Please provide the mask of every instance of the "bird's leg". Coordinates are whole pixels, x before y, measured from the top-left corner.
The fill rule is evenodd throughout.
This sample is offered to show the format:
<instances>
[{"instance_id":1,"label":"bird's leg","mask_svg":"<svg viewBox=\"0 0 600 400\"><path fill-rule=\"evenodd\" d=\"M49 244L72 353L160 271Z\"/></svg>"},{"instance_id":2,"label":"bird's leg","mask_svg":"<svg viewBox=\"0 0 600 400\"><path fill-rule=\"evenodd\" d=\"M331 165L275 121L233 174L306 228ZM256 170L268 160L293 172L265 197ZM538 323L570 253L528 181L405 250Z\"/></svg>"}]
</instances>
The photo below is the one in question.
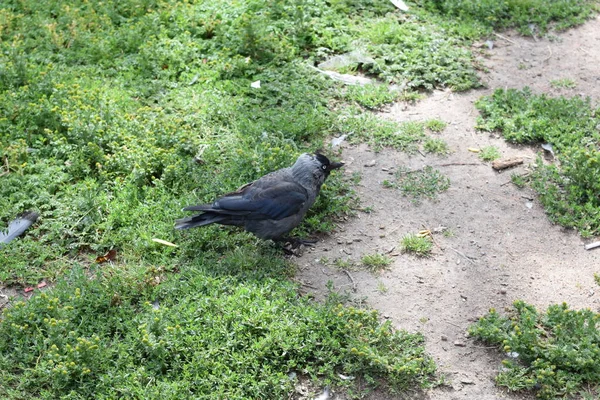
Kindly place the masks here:
<instances>
[{"instance_id":1,"label":"bird's leg","mask_svg":"<svg viewBox=\"0 0 600 400\"><path fill-rule=\"evenodd\" d=\"M277 240L283 243L290 243L293 249L295 249L301 246L302 245L311 247L315 245L318 241L318 240L307 239L303 239L295 237L283 237Z\"/></svg>"},{"instance_id":2,"label":"bird's leg","mask_svg":"<svg viewBox=\"0 0 600 400\"><path fill-rule=\"evenodd\" d=\"M299 256L299 254L293 250L300 248L301 245L308 246L315 246L313 245L319 241L315 240L302 239L294 237L281 237L283 238L273 239L274 243L280 243L282 249L286 255L292 255ZM289 243L291 247L285 247Z\"/></svg>"}]
</instances>

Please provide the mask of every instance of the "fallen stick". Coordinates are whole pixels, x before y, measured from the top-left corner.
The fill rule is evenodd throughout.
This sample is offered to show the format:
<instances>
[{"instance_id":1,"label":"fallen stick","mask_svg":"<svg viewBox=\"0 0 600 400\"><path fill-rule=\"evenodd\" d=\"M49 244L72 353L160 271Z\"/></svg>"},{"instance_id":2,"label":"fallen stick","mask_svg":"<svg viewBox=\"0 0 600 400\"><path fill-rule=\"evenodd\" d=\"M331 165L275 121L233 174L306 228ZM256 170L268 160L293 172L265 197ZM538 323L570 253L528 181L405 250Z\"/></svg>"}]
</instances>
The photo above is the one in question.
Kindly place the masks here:
<instances>
[{"instance_id":1,"label":"fallen stick","mask_svg":"<svg viewBox=\"0 0 600 400\"><path fill-rule=\"evenodd\" d=\"M497 160L492 163L492 168L498 171L513 167L517 165L523 164L523 158L519 157L513 157L515 158L510 158L501 160Z\"/></svg>"},{"instance_id":2,"label":"fallen stick","mask_svg":"<svg viewBox=\"0 0 600 400\"><path fill-rule=\"evenodd\" d=\"M437 167L454 166L458 166L479 165L485 165L481 163L466 163L452 162L454 163L448 163L435 165L433 165Z\"/></svg>"},{"instance_id":3,"label":"fallen stick","mask_svg":"<svg viewBox=\"0 0 600 400\"><path fill-rule=\"evenodd\" d=\"M549 58L552 58L553 54L553 53L551 48L548 44L549 56L544 59L543 62L545 62L551 59Z\"/></svg>"},{"instance_id":4,"label":"fallen stick","mask_svg":"<svg viewBox=\"0 0 600 400\"><path fill-rule=\"evenodd\" d=\"M496 33L493 34L498 37L511 43L520 47L516 42L500 34Z\"/></svg>"},{"instance_id":5,"label":"fallen stick","mask_svg":"<svg viewBox=\"0 0 600 400\"><path fill-rule=\"evenodd\" d=\"M448 247L452 250L461 256L465 258L465 259L473 264L475 264L475 263L472 258L459 251L451 247Z\"/></svg>"},{"instance_id":6,"label":"fallen stick","mask_svg":"<svg viewBox=\"0 0 600 400\"><path fill-rule=\"evenodd\" d=\"M355 293L357 289L357 285L351 274L346 270L344 268L343 272L348 276L352 283L352 288Z\"/></svg>"},{"instance_id":7,"label":"fallen stick","mask_svg":"<svg viewBox=\"0 0 600 400\"><path fill-rule=\"evenodd\" d=\"M586 245L583 247L587 250L590 250L594 248L600 247L600 241L598 241Z\"/></svg>"}]
</instances>

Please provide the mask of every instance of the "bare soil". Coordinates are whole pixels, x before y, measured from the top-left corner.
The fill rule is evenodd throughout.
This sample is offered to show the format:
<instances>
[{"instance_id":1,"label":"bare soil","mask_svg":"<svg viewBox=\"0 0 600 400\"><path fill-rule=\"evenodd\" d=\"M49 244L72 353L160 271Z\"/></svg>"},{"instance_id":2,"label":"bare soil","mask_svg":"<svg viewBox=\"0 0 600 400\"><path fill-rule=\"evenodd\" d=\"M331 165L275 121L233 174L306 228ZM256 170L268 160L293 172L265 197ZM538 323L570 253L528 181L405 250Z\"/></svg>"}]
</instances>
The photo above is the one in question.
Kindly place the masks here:
<instances>
[{"instance_id":1,"label":"bare soil","mask_svg":"<svg viewBox=\"0 0 600 400\"><path fill-rule=\"evenodd\" d=\"M422 332L426 338L426 348L439 365L439 371L446 376L448 384L413 396L426 399L534 399L534 394L514 394L495 386L494 379L504 355L466 336L467 327L493 307L501 311L520 298L543 309L552 304L566 302L572 307L600 310L600 288L594 283L593 274L600 271L600 249L585 251L583 239L574 231L549 222L532 189L519 189L510 182L510 173L524 173L542 149L537 147L513 146L496 136L474 130L478 113L472 102L498 88L522 88L529 85L535 93L590 96L597 105L600 96L600 17L582 26L548 39L524 38L509 32L497 37L491 50L484 44L474 47L487 71L481 74L487 88L460 94L439 90L416 104L397 103L380 116L395 121L419 121L437 118L450 124L439 136L448 143L453 152L447 157L410 155L390 150L375 153L365 145L343 145L343 158L346 163L345 174L360 173L363 179L356 189L364 207L373 207L372 214L362 213L340 226L337 232L298 259L299 271L297 277L307 291L320 298L326 295L328 282L333 281L334 290L351 293L353 299L362 299L399 329ZM425 200L417 206L397 190L385 188L381 183L401 166L415 169L432 165L451 179L451 187L434 201ZM442 226L449 228L454 236L434 234L435 245L432 257L420 258L400 252L400 239L406 234ZM395 260L389 269L375 274L362 269L345 272L332 264L337 259L360 261L362 254L385 253ZM498 173L467 149L497 146L505 157L524 156L525 165ZM574 89L554 89L549 81L566 77L578 83ZM396 398L377 391L370 398L380 400Z\"/></svg>"}]
</instances>

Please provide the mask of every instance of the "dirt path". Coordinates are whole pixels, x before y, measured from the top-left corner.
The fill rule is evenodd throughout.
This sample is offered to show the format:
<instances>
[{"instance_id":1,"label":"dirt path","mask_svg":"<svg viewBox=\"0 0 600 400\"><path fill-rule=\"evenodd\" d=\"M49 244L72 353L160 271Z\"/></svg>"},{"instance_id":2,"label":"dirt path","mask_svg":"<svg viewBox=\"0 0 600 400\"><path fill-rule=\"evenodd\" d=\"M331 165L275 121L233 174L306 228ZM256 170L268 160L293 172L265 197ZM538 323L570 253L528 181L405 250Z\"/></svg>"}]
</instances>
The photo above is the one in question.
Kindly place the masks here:
<instances>
[{"instance_id":1,"label":"dirt path","mask_svg":"<svg viewBox=\"0 0 600 400\"><path fill-rule=\"evenodd\" d=\"M448 379L448 386L431 390L423 395L428 399L533 399L533 396L514 395L495 387L493 380L502 356L465 336L466 328L491 307L501 310L518 298L542 308L563 301L576 308L600 309L600 288L594 283L593 274L600 271L600 250L584 251L582 240L577 233L550 223L531 189L521 190L509 183L511 172L524 172L524 167L497 174L488 164L436 167L451 179L451 187L434 202L428 201L416 206L396 190L383 188L382 181L400 166L412 168L449 163L479 163L479 158L466 149L494 144L504 156L525 156L526 164L534 161L538 148L509 146L503 140L474 130L477 112L473 106L474 100L498 87L530 87L537 93L591 96L596 103L600 98L600 19L596 18L579 28L561 34L555 41L527 39L509 33L494 41L494 46L482 60L489 71L482 78L489 88L462 94L437 92L415 105L397 104L381 116L396 121L421 120L438 118L450 124L440 135L454 152L447 158L412 156L390 151L374 153L365 145L344 147L345 173L359 172L363 177L357 189L363 204L374 208L374 213L361 215L341 226L338 232L299 259L298 279L307 284L306 289L321 298L327 291L326 283L332 281L336 290L343 291L352 289L349 276L331 264L337 258L359 260L363 254L391 252L394 259L391 269L378 274L361 271L350 272L357 288L352 297L359 299L365 297L368 304L377 309L399 329L423 332L426 337L426 347ZM399 252L399 240L406 234L440 226L449 227L455 236L434 235L437 246L432 257L423 260ZM578 83L574 89L553 89L550 80L568 78ZM380 393L372 395L372 399L394 398ZM376 166L365 167L372 159ZM326 257L330 263L320 262Z\"/></svg>"}]
</instances>

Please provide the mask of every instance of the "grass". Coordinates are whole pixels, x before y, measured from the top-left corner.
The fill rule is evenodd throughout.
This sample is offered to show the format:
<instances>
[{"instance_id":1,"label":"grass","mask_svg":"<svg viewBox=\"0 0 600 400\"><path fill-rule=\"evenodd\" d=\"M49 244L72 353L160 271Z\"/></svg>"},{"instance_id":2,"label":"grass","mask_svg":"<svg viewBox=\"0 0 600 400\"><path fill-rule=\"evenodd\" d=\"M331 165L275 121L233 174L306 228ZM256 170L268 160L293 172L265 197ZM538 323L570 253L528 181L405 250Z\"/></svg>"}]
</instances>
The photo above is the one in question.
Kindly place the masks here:
<instances>
[{"instance_id":1,"label":"grass","mask_svg":"<svg viewBox=\"0 0 600 400\"><path fill-rule=\"evenodd\" d=\"M447 126L448 124L445 122L441 120L437 119L433 119L425 121L425 128L426 128L433 132L438 133L442 132Z\"/></svg>"},{"instance_id":2,"label":"grass","mask_svg":"<svg viewBox=\"0 0 600 400\"><path fill-rule=\"evenodd\" d=\"M387 1L284 2L256 0L216 2L137 1L10 1L0 11L0 220L3 226L25 209L40 211L41 218L25 236L0 249L0 283L20 288L46 280L55 287L3 311L0 327L0 398L282 398L290 396L295 382L287 375L294 371L319 385L354 386L338 374L356 375L372 385L384 382L397 392L430 385L434 364L424 351L422 335L393 330L389 323L380 323L376 313L345 306L332 294L324 305L297 296L297 289L288 279L294 269L274 248L239 230L212 226L187 232L174 232L173 223L185 205L207 202L270 171L290 165L301 152L322 148L327 136L353 132L350 140L364 140L375 146L415 151L425 138L423 123L396 124L379 120L358 107L377 108L397 98L383 86L350 90L306 66L361 47L374 61L367 65L354 65L341 72L360 73L403 88L398 99L418 99L424 91L442 87L458 91L480 86L466 39L485 31L468 22L441 24L451 12L434 7L404 14ZM332 175L296 235L331 232L337 219L352 212L355 195L339 175ZM118 252L114 264L95 265L94 260L112 248ZM154 243L156 237L179 245L173 248ZM424 177L445 181L433 172ZM260 79L261 88L250 86Z\"/></svg>"},{"instance_id":3,"label":"grass","mask_svg":"<svg viewBox=\"0 0 600 400\"><path fill-rule=\"evenodd\" d=\"M424 198L435 200L438 194L448 189L451 181L438 170L434 169L430 166L427 166L419 170L411 170L400 168L395 175L397 180L393 181L383 180L384 187L395 188L399 189L403 194L410 197L417 203Z\"/></svg>"},{"instance_id":4,"label":"grass","mask_svg":"<svg viewBox=\"0 0 600 400\"><path fill-rule=\"evenodd\" d=\"M247 280L228 277L212 278L192 267L188 267L177 277L156 286L155 271L140 269L126 278L107 271L99 271L91 281L82 270L75 271L53 291L35 296L27 302L17 302L4 313L0 329L1 398L20 398L35 395L45 398L55 398L65 394L79 397L109 398L115 396L130 398L182 398L192 396L211 398L280 398L293 390L296 379L288 376L292 371L303 377L322 379L338 386L349 386L338 376L359 374L369 380L389 374L389 384L399 388L418 382L434 371L434 363L424 352L422 336L392 330L390 323L380 324L377 312L341 306L334 298L323 304L316 304L304 297L298 297L295 285L277 279ZM252 257L250 250L244 256ZM372 343L363 341L367 336Z\"/></svg>"},{"instance_id":5,"label":"grass","mask_svg":"<svg viewBox=\"0 0 600 400\"><path fill-rule=\"evenodd\" d=\"M552 80L551 79L550 84L553 88L562 89L560 88L568 89L572 89L576 87L577 87L577 83L573 80L569 78L563 78L561 79Z\"/></svg>"},{"instance_id":6,"label":"grass","mask_svg":"<svg viewBox=\"0 0 600 400\"><path fill-rule=\"evenodd\" d=\"M550 29L563 30L582 23L593 15L598 9L598 3L592 0L586 0L575 2L567 2L559 0L534 0L499 2L491 0L480 1L474 0L426 0L421 2L428 10L433 10L453 19L454 24L458 25L454 30L464 35L476 35L494 29L516 28L521 34L533 36L546 33Z\"/></svg>"},{"instance_id":7,"label":"grass","mask_svg":"<svg viewBox=\"0 0 600 400\"><path fill-rule=\"evenodd\" d=\"M368 143L375 151L379 151L385 148L392 148L410 153L418 151L419 143L426 138L424 126L422 122L408 122L398 123L379 119L374 114L361 113L357 110L351 108L346 110L338 122L341 131L347 133L354 132L349 138L350 143L364 142Z\"/></svg>"},{"instance_id":8,"label":"grass","mask_svg":"<svg viewBox=\"0 0 600 400\"><path fill-rule=\"evenodd\" d=\"M591 106L590 100L577 97L568 98L564 97L552 98L545 95L535 95L527 88L523 90L496 90L493 95L482 98L475 104L482 114L478 123L481 130L498 131L511 143L550 143L555 150L557 163L546 165L538 158L534 171L530 178L532 187L539 193L541 202L550 218L564 226L577 228L583 236L597 235L600 231L600 200L597 195L600 190L600 151L598 147L600 136L597 127L600 123L598 111Z\"/></svg>"},{"instance_id":9,"label":"grass","mask_svg":"<svg viewBox=\"0 0 600 400\"><path fill-rule=\"evenodd\" d=\"M373 272L382 270L388 268L392 262L391 258L379 253L375 253L373 254L366 254L361 257L361 264L368 270Z\"/></svg>"},{"instance_id":10,"label":"grass","mask_svg":"<svg viewBox=\"0 0 600 400\"><path fill-rule=\"evenodd\" d=\"M425 152L439 155L446 155L450 153L449 145L443 140L438 138L427 138L423 144L423 148Z\"/></svg>"},{"instance_id":11,"label":"grass","mask_svg":"<svg viewBox=\"0 0 600 400\"><path fill-rule=\"evenodd\" d=\"M600 376L600 354L598 350L598 343L600 336L598 325L600 315L589 310L572 310L565 303L551 306L544 312L537 311L533 306L519 300L514 302L513 307L507 316L502 316L493 309L476 323L469 328L469 334L512 356L503 361L502 369L496 378L496 383L512 391L535 392L540 399L551 399L568 397L590 388L596 393Z\"/></svg>"},{"instance_id":12,"label":"grass","mask_svg":"<svg viewBox=\"0 0 600 400\"><path fill-rule=\"evenodd\" d=\"M527 185L528 179L528 178L520 174L512 173L511 174L511 182L516 186L519 188L523 188Z\"/></svg>"},{"instance_id":13,"label":"grass","mask_svg":"<svg viewBox=\"0 0 600 400\"><path fill-rule=\"evenodd\" d=\"M388 85L374 84L359 86L349 86L344 94L343 99L349 102L354 102L357 104L370 110L379 110L385 105L393 102L401 98L402 92L391 90Z\"/></svg>"},{"instance_id":14,"label":"grass","mask_svg":"<svg viewBox=\"0 0 600 400\"><path fill-rule=\"evenodd\" d=\"M501 154L498 148L494 146L485 146L487 147L483 147L479 153L479 158L483 161L490 162L488 161L493 161L500 158Z\"/></svg>"},{"instance_id":15,"label":"grass","mask_svg":"<svg viewBox=\"0 0 600 400\"><path fill-rule=\"evenodd\" d=\"M433 244L432 239L428 236L422 236L414 234L406 234L401 240L401 248L403 252L415 255L419 257L426 257L430 255L432 250Z\"/></svg>"}]
</instances>

